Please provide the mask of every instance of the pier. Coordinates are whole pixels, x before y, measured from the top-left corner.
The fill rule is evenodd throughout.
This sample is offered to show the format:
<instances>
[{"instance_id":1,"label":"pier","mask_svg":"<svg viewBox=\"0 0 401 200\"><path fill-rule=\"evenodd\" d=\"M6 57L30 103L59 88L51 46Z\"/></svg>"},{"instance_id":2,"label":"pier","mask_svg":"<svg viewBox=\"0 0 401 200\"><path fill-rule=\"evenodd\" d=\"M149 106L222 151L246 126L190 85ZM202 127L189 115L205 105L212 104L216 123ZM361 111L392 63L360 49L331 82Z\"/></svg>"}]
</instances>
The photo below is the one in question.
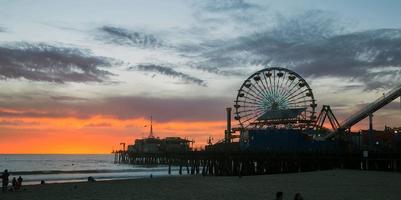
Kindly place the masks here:
<instances>
[{"instance_id":1,"label":"pier","mask_svg":"<svg viewBox=\"0 0 401 200\"><path fill-rule=\"evenodd\" d=\"M232 129L231 122L232 107L226 109L227 115L227 127L224 133L224 139L214 144L210 141L203 151L195 151L190 148L190 140L178 138L169 138L161 139L153 137L152 120L149 138L137 139L134 145L129 145L129 149L116 152L114 162L138 165L166 165L170 175L172 166L179 166L179 174L201 174L205 176L243 176L282 173L289 173L333 169L348 169L394 171L401 171L401 143L400 128L387 128L382 132L373 130L372 117L374 112L401 96L401 85L397 87L367 106L358 111L340 124L334 114L329 105L323 105L322 109L318 115L316 110L317 106L312 90L306 81L298 74L285 68L271 67L256 72L246 79L238 91L234 107L234 118L239 124ZM369 129L366 134L362 131L355 133L351 132L351 127L367 117L369 117ZM332 130L324 127L326 118L330 122Z\"/></svg>"},{"instance_id":2,"label":"pier","mask_svg":"<svg viewBox=\"0 0 401 200\"><path fill-rule=\"evenodd\" d=\"M288 173L312 171L320 170L337 169L377 170L382 171L401 171L401 153L379 153L369 152L369 156L364 152L343 153L325 152L231 152L192 151L184 153L136 153L120 152L116 153L116 158L115 162L128 164L141 165L164 165L168 166L169 174L171 174L171 166L179 166L179 174L201 174L205 176L244 176L283 173Z\"/></svg>"}]
</instances>

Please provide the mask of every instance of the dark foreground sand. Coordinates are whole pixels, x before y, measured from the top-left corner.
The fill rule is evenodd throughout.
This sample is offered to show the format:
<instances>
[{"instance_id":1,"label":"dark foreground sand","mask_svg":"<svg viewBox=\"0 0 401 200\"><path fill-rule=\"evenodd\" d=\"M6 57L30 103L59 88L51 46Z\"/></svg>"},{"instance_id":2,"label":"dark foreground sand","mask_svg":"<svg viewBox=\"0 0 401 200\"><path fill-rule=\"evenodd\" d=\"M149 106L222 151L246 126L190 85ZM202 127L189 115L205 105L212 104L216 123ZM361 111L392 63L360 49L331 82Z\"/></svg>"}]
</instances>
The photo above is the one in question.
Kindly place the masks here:
<instances>
[{"instance_id":1,"label":"dark foreground sand","mask_svg":"<svg viewBox=\"0 0 401 200\"><path fill-rule=\"evenodd\" d=\"M151 199L228 199L232 200L239 199L273 199L276 191L284 191L284 199L293 199L293 195L297 192L301 193L305 200L316 199L330 200L333 199L362 199L366 200L373 199L388 199L401 200L401 173L386 172L343 170L330 170L325 171L257 176L241 177L212 177L192 176L149 178L143 179L110 181L87 183L74 183L39 185L25 187L25 191L16 192L0 193L0 200L15 199L27 200L52 199L100 200Z\"/></svg>"}]
</instances>

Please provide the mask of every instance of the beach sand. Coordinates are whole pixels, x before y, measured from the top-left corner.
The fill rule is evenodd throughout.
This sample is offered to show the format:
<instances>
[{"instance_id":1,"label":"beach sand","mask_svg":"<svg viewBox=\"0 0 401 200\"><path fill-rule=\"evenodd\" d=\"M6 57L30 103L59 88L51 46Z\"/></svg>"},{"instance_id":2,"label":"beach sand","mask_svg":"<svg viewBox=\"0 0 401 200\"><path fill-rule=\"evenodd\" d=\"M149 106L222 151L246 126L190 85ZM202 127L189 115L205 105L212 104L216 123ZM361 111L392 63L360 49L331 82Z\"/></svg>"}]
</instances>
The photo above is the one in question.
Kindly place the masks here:
<instances>
[{"instance_id":1,"label":"beach sand","mask_svg":"<svg viewBox=\"0 0 401 200\"><path fill-rule=\"evenodd\" d=\"M322 199L326 200L337 199L362 199L366 200L373 199L401 199L401 173L389 172L345 170L330 170L323 171L256 176L238 177L218 177L184 176L161 177L127 180L120 180L108 181L54 184L25 186L25 191L0 193L0 200L17 199L24 200L55 199L60 200L65 199L88 200L113 200L158 199L162 200L167 199L228 199L232 200L241 199L245 200L252 199L273 199L277 191L284 191L284 199L293 199L295 192L300 192L306 200Z\"/></svg>"}]
</instances>

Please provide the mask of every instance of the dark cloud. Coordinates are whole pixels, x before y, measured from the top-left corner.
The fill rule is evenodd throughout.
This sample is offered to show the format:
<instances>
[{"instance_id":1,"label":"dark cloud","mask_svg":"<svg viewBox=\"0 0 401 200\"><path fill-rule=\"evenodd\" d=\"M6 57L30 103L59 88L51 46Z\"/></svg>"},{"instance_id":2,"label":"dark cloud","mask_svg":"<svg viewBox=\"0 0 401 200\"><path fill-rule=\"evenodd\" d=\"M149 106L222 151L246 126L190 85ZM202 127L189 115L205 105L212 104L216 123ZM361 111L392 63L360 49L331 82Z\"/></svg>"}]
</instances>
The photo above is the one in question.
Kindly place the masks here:
<instances>
[{"instance_id":1,"label":"dark cloud","mask_svg":"<svg viewBox=\"0 0 401 200\"><path fill-rule=\"evenodd\" d=\"M80 49L67 47L60 47L41 43L37 44L27 43L14 43L11 44L0 46L0 78L5 79L12 79L23 78L34 81L42 81L62 83L67 82L104 82L113 74L100 68L104 67L112 67L112 60L102 57L91 56L88 51Z\"/></svg>"},{"instance_id":2,"label":"dark cloud","mask_svg":"<svg viewBox=\"0 0 401 200\"><path fill-rule=\"evenodd\" d=\"M323 41L290 46L286 51L282 53L274 59L278 62L287 64L304 75L318 77L327 76L347 78L365 83L365 88L369 90L373 89L393 87L400 84L401 76L401 30L395 29L381 29L334 36Z\"/></svg>"},{"instance_id":3,"label":"dark cloud","mask_svg":"<svg viewBox=\"0 0 401 200\"><path fill-rule=\"evenodd\" d=\"M1 104L0 111L0 117L16 118L19 117L45 118L60 118L64 117L85 118L96 116L101 116L112 117L120 119L130 119L139 118L152 115L156 121L205 121L224 120L225 114L224 108L232 105L232 100L223 98L163 98L143 97L128 96L124 97L114 97L97 100L73 103L56 101L51 99L36 101L14 101L12 102L4 100Z\"/></svg>"},{"instance_id":4,"label":"dark cloud","mask_svg":"<svg viewBox=\"0 0 401 200\"><path fill-rule=\"evenodd\" d=\"M126 29L118 27L110 26L104 26L100 28L99 29L101 33L98 37L100 39L108 43L111 43L121 45L133 46L143 48L153 48L160 47L164 44L163 43L160 39L153 35L142 32L137 31L133 31Z\"/></svg>"},{"instance_id":5,"label":"dark cloud","mask_svg":"<svg viewBox=\"0 0 401 200\"><path fill-rule=\"evenodd\" d=\"M364 83L367 90L392 87L398 83L401 78L401 29L381 29L356 32L346 32L341 24L336 19L334 14L313 10L288 18L281 18L274 28L245 36L218 42L218 46L208 45L202 47L210 47L201 49L197 52L193 51L190 56L196 57L195 66L208 71L217 71L227 69L236 69L251 65L270 65L291 68L307 77L322 77L327 76L344 78Z\"/></svg>"},{"instance_id":6,"label":"dark cloud","mask_svg":"<svg viewBox=\"0 0 401 200\"><path fill-rule=\"evenodd\" d=\"M31 107L30 110L23 110L19 108L11 109L2 109L0 106L0 117L22 117L41 118L60 118L66 116L68 116L69 113L65 113L61 111L47 111L35 109L34 111Z\"/></svg>"},{"instance_id":7,"label":"dark cloud","mask_svg":"<svg viewBox=\"0 0 401 200\"><path fill-rule=\"evenodd\" d=\"M179 78L184 81L190 83L194 83L201 86L206 86L206 82L203 80L195 77L175 70L171 67L170 66L166 66L154 64L141 64L134 67L130 67L129 70L136 70L148 72L154 72L162 74L176 78Z\"/></svg>"},{"instance_id":8,"label":"dark cloud","mask_svg":"<svg viewBox=\"0 0 401 200\"><path fill-rule=\"evenodd\" d=\"M286 16L278 14L276 18L276 23L272 30L268 31L269 37L274 39L278 41L283 41L287 43L296 43L313 42L326 39L344 33L346 28L344 22L341 22L336 14L325 11L319 10L310 10L297 14L293 16Z\"/></svg>"},{"instance_id":9,"label":"dark cloud","mask_svg":"<svg viewBox=\"0 0 401 200\"><path fill-rule=\"evenodd\" d=\"M56 101L69 102L85 101L87 101L90 99L78 97L64 96L50 96L50 98Z\"/></svg>"},{"instance_id":10,"label":"dark cloud","mask_svg":"<svg viewBox=\"0 0 401 200\"><path fill-rule=\"evenodd\" d=\"M239 69L238 70L232 69L222 69L218 67L214 67L206 66L208 67L203 66L199 63L188 63L192 68L216 74L226 76L242 76L248 73L249 70L244 71Z\"/></svg>"},{"instance_id":11,"label":"dark cloud","mask_svg":"<svg viewBox=\"0 0 401 200\"><path fill-rule=\"evenodd\" d=\"M0 126L16 126L31 125L37 125L41 123L37 122L26 122L19 120L0 120Z\"/></svg>"},{"instance_id":12,"label":"dark cloud","mask_svg":"<svg viewBox=\"0 0 401 200\"><path fill-rule=\"evenodd\" d=\"M351 85L353 84L339 87L339 91L350 90L355 90L362 89L365 87L362 85Z\"/></svg>"},{"instance_id":13,"label":"dark cloud","mask_svg":"<svg viewBox=\"0 0 401 200\"><path fill-rule=\"evenodd\" d=\"M142 117L152 115L158 121L169 121L173 120L192 121L207 121L220 120L224 119L224 108L231 105L232 100L221 98L217 99L211 98L159 98L135 97L117 97L106 99L104 103L110 110L108 111L115 113L114 115L121 118Z\"/></svg>"},{"instance_id":14,"label":"dark cloud","mask_svg":"<svg viewBox=\"0 0 401 200\"><path fill-rule=\"evenodd\" d=\"M0 32L6 32L6 29L5 28L0 26Z\"/></svg>"},{"instance_id":15,"label":"dark cloud","mask_svg":"<svg viewBox=\"0 0 401 200\"><path fill-rule=\"evenodd\" d=\"M256 22L261 22L265 23L267 21L263 20L267 8L258 4L250 3L244 0L206 0L204 1L196 1L192 2L193 12L192 14L196 22L193 25L190 32L198 37L207 36L207 34L212 33L212 32L217 33L223 29L232 29L231 33L225 36L235 35L238 32L248 31L249 30L259 26Z\"/></svg>"}]
</instances>

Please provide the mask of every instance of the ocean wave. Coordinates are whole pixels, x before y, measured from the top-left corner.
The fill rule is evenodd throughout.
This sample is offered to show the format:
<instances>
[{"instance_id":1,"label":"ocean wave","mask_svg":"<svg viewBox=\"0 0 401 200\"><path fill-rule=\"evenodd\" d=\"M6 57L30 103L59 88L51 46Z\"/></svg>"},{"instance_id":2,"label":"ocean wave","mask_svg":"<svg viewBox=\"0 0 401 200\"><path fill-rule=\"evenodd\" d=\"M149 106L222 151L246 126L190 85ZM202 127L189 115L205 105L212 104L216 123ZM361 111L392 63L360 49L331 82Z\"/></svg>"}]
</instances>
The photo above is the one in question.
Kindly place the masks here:
<instances>
[{"instance_id":1,"label":"ocean wave","mask_svg":"<svg viewBox=\"0 0 401 200\"><path fill-rule=\"evenodd\" d=\"M167 167L158 167L157 168L153 168L133 169L117 169L103 170L105 169L99 170L53 170L33 171L20 171L10 172L11 175L36 175L55 174L79 174L98 173L115 173L134 172L153 172L166 171Z\"/></svg>"}]
</instances>

